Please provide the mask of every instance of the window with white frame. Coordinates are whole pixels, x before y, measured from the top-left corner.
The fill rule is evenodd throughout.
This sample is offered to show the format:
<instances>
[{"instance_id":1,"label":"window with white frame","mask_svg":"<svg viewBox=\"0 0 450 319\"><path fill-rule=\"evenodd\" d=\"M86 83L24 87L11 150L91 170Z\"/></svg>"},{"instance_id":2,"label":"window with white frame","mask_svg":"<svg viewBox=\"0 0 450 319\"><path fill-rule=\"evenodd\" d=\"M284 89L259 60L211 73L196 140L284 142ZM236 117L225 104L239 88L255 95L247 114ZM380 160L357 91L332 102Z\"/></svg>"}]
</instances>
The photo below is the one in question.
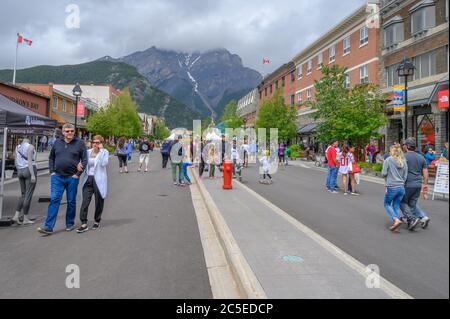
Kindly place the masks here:
<instances>
[{"instance_id":1,"label":"window with white frame","mask_svg":"<svg viewBox=\"0 0 450 319\"><path fill-rule=\"evenodd\" d=\"M58 108L58 97L54 96L53 99L53 109L57 110Z\"/></svg>"},{"instance_id":2,"label":"window with white frame","mask_svg":"<svg viewBox=\"0 0 450 319\"><path fill-rule=\"evenodd\" d=\"M346 88L350 88L350 77L348 73L345 73L345 80L344 84Z\"/></svg>"},{"instance_id":3,"label":"window with white frame","mask_svg":"<svg viewBox=\"0 0 450 319\"><path fill-rule=\"evenodd\" d=\"M319 70L322 66L323 62L323 52L320 52L317 56L317 62L318 68Z\"/></svg>"},{"instance_id":4,"label":"window with white frame","mask_svg":"<svg viewBox=\"0 0 450 319\"><path fill-rule=\"evenodd\" d=\"M360 46L367 44L369 39L369 30L367 26L363 26L360 30Z\"/></svg>"},{"instance_id":5,"label":"window with white frame","mask_svg":"<svg viewBox=\"0 0 450 319\"><path fill-rule=\"evenodd\" d=\"M302 78L303 74L303 66L304 65L300 64L298 70L298 77L299 79Z\"/></svg>"},{"instance_id":6,"label":"window with white frame","mask_svg":"<svg viewBox=\"0 0 450 319\"><path fill-rule=\"evenodd\" d=\"M418 9L411 11L411 34L414 35L430 28L434 27L436 23L435 14L436 10L434 4L423 7L419 7Z\"/></svg>"},{"instance_id":7,"label":"window with white frame","mask_svg":"<svg viewBox=\"0 0 450 319\"><path fill-rule=\"evenodd\" d=\"M360 83L368 83L369 81L368 65L363 65L365 66L360 67Z\"/></svg>"},{"instance_id":8,"label":"window with white frame","mask_svg":"<svg viewBox=\"0 0 450 319\"><path fill-rule=\"evenodd\" d=\"M345 55L349 53L350 53L350 36L349 36L345 38L344 37L343 44L343 55Z\"/></svg>"},{"instance_id":9,"label":"window with white frame","mask_svg":"<svg viewBox=\"0 0 450 319\"><path fill-rule=\"evenodd\" d=\"M415 72L414 73L414 80L416 80L428 77L436 74L436 50L434 50L418 56L414 57L413 57L412 61L416 68Z\"/></svg>"},{"instance_id":10,"label":"window with white frame","mask_svg":"<svg viewBox=\"0 0 450 319\"><path fill-rule=\"evenodd\" d=\"M75 103L71 102L70 107L70 113L74 113L74 104Z\"/></svg>"},{"instance_id":11,"label":"window with white frame","mask_svg":"<svg viewBox=\"0 0 450 319\"><path fill-rule=\"evenodd\" d=\"M66 104L66 100L61 101L63 102L62 105L62 111L65 112L67 111Z\"/></svg>"},{"instance_id":12,"label":"window with white frame","mask_svg":"<svg viewBox=\"0 0 450 319\"><path fill-rule=\"evenodd\" d=\"M307 61L307 74L310 74L312 71L312 61L311 59Z\"/></svg>"},{"instance_id":13,"label":"window with white frame","mask_svg":"<svg viewBox=\"0 0 450 319\"><path fill-rule=\"evenodd\" d=\"M329 62L331 63L335 61L335 45L334 45L330 47L329 50Z\"/></svg>"},{"instance_id":14,"label":"window with white frame","mask_svg":"<svg viewBox=\"0 0 450 319\"><path fill-rule=\"evenodd\" d=\"M386 78L388 86L398 85L404 82L403 77L400 78L398 75L397 69L399 65L398 62L397 64L386 67Z\"/></svg>"},{"instance_id":15,"label":"window with white frame","mask_svg":"<svg viewBox=\"0 0 450 319\"><path fill-rule=\"evenodd\" d=\"M312 99L312 88L310 88L306 90L306 93L307 101L311 101Z\"/></svg>"},{"instance_id":16,"label":"window with white frame","mask_svg":"<svg viewBox=\"0 0 450 319\"><path fill-rule=\"evenodd\" d=\"M404 39L404 22L399 22L401 23L397 23L390 25L384 29L384 46L387 47L402 42Z\"/></svg>"},{"instance_id":17,"label":"window with white frame","mask_svg":"<svg viewBox=\"0 0 450 319\"><path fill-rule=\"evenodd\" d=\"M296 103L301 104L302 102L302 92L298 92L297 95L297 100L298 102Z\"/></svg>"}]
</instances>

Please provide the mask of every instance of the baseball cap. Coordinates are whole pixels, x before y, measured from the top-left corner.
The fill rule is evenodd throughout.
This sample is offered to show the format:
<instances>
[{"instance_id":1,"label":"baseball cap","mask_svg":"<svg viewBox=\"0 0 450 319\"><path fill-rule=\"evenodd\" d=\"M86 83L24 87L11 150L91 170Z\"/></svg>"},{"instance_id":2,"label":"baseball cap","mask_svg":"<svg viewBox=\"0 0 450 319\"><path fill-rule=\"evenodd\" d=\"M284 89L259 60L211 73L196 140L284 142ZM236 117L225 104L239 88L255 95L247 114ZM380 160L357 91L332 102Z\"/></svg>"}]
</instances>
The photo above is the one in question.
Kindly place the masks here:
<instances>
[{"instance_id":1,"label":"baseball cap","mask_svg":"<svg viewBox=\"0 0 450 319\"><path fill-rule=\"evenodd\" d=\"M405 142L404 141L404 145L406 145L408 147L414 147L414 148L416 147L416 143L414 139L415 138L407 138Z\"/></svg>"}]
</instances>

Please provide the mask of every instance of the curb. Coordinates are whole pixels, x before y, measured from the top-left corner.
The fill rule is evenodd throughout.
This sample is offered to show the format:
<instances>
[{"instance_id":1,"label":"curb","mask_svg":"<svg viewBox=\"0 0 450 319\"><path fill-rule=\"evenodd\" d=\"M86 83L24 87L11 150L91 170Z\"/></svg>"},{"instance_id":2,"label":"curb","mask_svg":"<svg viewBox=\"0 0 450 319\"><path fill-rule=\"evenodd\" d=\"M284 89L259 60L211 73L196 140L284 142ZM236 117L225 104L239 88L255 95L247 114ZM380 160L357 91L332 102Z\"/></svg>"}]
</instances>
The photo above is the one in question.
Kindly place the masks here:
<instances>
[{"instance_id":1,"label":"curb","mask_svg":"<svg viewBox=\"0 0 450 319\"><path fill-rule=\"evenodd\" d=\"M240 289L242 295L247 299L267 299L267 295L261 285L241 251L232 233L208 191L206 189L201 179L200 180L195 169L191 169L192 174L194 177L202 198L206 207L214 228L218 236L219 241L239 289Z\"/></svg>"}]
</instances>

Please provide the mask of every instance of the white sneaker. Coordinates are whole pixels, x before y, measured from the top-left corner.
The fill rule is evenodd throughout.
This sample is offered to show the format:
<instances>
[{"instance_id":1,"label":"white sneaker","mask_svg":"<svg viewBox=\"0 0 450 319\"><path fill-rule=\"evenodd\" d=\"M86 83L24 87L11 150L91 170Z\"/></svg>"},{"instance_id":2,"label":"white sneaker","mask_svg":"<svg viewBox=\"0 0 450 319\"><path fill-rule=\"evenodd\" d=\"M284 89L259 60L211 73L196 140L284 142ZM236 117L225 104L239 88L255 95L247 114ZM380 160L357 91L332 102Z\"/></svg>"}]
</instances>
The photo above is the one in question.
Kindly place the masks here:
<instances>
[{"instance_id":1,"label":"white sneaker","mask_svg":"<svg viewBox=\"0 0 450 319\"><path fill-rule=\"evenodd\" d=\"M22 223L19 218L20 218L20 212L17 212L16 210L14 217L12 219L13 222L19 225L22 225Z\"/></svg>"},{"instance_id":2,"label":"white sneaker","mask_svg":"<svg viewBox=\"0 0 450 319\"><path fill-rule=\"evenodd\" d=\"M430 219L429 217L425 217L421 219L421 226L423 229L427 228L427 227L429 223Z\"/></svg>"},{"instance_id":3,"label":"white sneaker","mask_svg":"<svg viewBox=\"0 0 450 319\"><path fill-rule=\"evenodd\" d=\"M24 215L23 224L25 225L32 224L36 223L35 222L27 218L29 217L25 216Z\"/></svg>"}]
</instances>

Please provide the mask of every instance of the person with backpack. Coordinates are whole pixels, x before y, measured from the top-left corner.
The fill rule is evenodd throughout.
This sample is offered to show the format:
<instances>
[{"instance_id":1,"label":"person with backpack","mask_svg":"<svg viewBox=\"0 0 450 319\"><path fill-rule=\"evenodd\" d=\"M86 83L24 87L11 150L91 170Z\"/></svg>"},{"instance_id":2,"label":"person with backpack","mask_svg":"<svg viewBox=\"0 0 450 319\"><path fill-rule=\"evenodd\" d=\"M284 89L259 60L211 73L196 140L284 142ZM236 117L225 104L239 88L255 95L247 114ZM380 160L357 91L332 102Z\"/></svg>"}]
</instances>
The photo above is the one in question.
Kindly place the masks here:
<instances>
[{"instance_id":1,"label":"person with backpack","mask_svg":"<svg viewBox=\"0 0 450 319\"><path fill-rule=\"evenodd\" d=\"M169 140L165 140L161 146L162 163L162 167L164 170L167 166L168 161L169 157L169 151L171 144Z\"/></svg>"},{"instance_id":2,"label":"person with backpack","mask_svg":"<svg viewBox=\"0 0 450 319\"><path fill-rule=\"evenodd\" d=\"M139 162L138 172L140 172L142 167L142 165L145 161L145 172L148 172L149 160L150 144L148 140L148 137L144 137L144 140L139 143L139 149L140 153Z\"/></svg>"},{"instance_id":3,"label":"person with backpack","mask_svg":"<svg viewBox=\"0 0 450 319\"><path fill-rule=\"evenodd\" d=\"M183 163L182 158L183 160L184 151L182 141L182 135L179 135L177 140L172 144L171 145L169 149L169 156L171 163L173 184L177 186L181 186L182 184L182 177ZM178 176L179 176L177 181L177 167L178 169Z\"/></svg>"},{"instance_id":4,"label":"person with backpack","mask_svg":"<svg viewBox=\"0 0 450 319\"><path fill-rule=\"evenodd\" d=\"M120 137L117 144L116 153L117 156L119 161L119 173L123 173L123 169L124 167L125 173L128 173L127 163L128 155L128 147L126 143L126 141L124 137Z\"/></svg>"},{"instance_id":5,"label":"person with backpack","mask_svg":"<svg viewBox=\"0 0 450 319\"><path fill-rule=\"evenodd\" d=\"M36 155L36 151L34 147L26 137L19 146L16 147L15 163L21 191L21 196L17 205L15 215L11 220L19 225L24 224L33 224L34 222L29 219L28 216L31 202L34 192L36 186L37 176ZM23 215L23 222L19 220Z\"/></svg>"}]
</instances>

